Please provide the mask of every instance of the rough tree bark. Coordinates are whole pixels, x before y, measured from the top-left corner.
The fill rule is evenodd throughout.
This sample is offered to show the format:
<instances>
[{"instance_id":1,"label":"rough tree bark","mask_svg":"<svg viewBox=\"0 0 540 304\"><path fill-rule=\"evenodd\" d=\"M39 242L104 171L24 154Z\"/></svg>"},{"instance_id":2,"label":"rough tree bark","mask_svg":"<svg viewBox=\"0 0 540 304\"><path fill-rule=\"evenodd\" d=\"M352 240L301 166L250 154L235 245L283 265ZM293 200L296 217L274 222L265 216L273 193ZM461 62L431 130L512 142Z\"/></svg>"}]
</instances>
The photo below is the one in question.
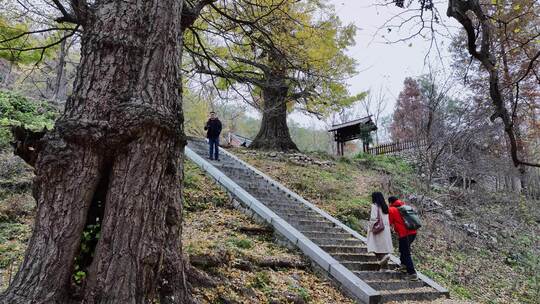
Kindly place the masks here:
<instances>
[{"instance_id":1,"label":"rough tree bark","mask_svg":"<svg viewBox=\"0 0 540 304\"><path fill-rule=\"evenodd\" d=\"M188 302L181 248L181 207L182 153L185 142L182 128L180 68L182 0L149 0L145 1L96 1L85 15L80 64L72 95L68 100L64 114L57 122L53 131L42 138L35 165L34 195L38 206L34 228L23 262L11 285L0 297L0 303L153 303L184 303ZM100 236L90 254L81 259L81 235L86 225L93 223L100 225ZM73 280L76 258L88 274L79 285Z\"/></svg>"},{"instance_id":2,"label":"rough tree bark","mask_svg":"<svg viewBox=\"0 0 540 304\"><path fill-rule=\"evenodd\" d=\"M298 151L296 144L292 141L287 124L287 115L286 100L289 88L283 81L283 77L275 77L269 76L267 81L270 85L262 87L263 101L262 122L258 133L250 146L251 149L286 151Z\"/></svg>"}]
</instances>

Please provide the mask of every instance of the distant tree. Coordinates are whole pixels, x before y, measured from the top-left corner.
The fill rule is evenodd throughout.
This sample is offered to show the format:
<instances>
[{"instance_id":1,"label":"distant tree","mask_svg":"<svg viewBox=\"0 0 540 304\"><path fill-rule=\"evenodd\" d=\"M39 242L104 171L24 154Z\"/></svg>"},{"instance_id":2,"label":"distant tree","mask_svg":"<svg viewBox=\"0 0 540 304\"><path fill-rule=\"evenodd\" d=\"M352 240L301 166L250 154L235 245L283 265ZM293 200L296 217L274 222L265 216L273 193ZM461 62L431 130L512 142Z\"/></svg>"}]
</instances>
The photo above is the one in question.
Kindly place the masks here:
<instances>
[{"instance_id":1,"label":"distant tree","mask_svg":"<svg viewBox=\"0 0 540 304\"><path fill-rule=\"evenodd\" d=\"M428 118L428 114L425 97L422 93L419 83L414 79L409 77L404 80L404 88L399 94L396 104L390 129L392 141L417 139L421 136L422 130L426 125Z\"/></svg>"},{"instance_id":2,"label":"distant tree","mask_svg":"<svg viewBox=\"0 0 540 304\"><path fill-rule=\"evenodd\" d=\"M540 76L537 71L540 60L540 50L538 50L538 23L540 12L540 2L533 0L488 0L448 0L447 15L457 20L462 26L465 33L466 42L463 46L472 58L480 65L487 75L485 83L489 88L489 97L491 101L492 112L488 117L493 121L500 119L504 131L508 140L508 147L513 164L524 172L524 166L533 166L540 167L540 163L535 163L527 160L527 155L523 151L523 137L519 128L523 115L518 112L523 95L532 84L532 91L538 91ZM403 22L398 26L401 27L409 21L417 21L420 28L411 37L417 35L424 35L428 30L434 38L439 32L434 28L442 19L432 0L419 1L419 6L413 8L414 4L400 0L393 0L395 4L400 7L409 6L407 12L417 12L410 18L400 18Z\"/></svg>"},{"instance_id":3,"label":"distant tree","mask_svg":"<svg viewBox=\"0 0 540 304\"><path fill-rule=\"evenodd\" d=\"M363 110L366 116L371 116L372 120L377 127L377 129L375 132L375 139L370 139L377 144L379 143L379 129L383 128L382 123L382 115L386 109L387 103L386 96L383 91L383 87L381 86L378 91L371 90L371 89L367 92L367 96L362 100L358 102L358 103Z\"/></svg>"},{"instance_id":4,"label":"distant tree","mask_svg":"<svg viewBox=\"0 0 540 304\"><path fill-rule=\"evenodd\" d=\"M188 88L184 88L182 94L183 92L184 122L184 127L185 131L188 136L205 137L206 133L203 128L206 121L207 121L210 110L211 110L209 102L210 97L205 95L197 94Z\"/></svg>"},{"instance_id":5,"label":"distant tree","mask_svg":"<svg viewBox=\"0 0 540 304\"><path fill-rule=\"evenodd\" d=\"M343 81L354 73L354 61L345 54L346 48L352 45L355 29L353 25L343 26L331 7L326 5L325 1L257 0L249 7L228 3L212 4L213 11L204 12L185 38L186 48L191 56L194 72L203 73L215 78L216 85L221 88L249 92L253 97L245 100L262 112L262 121L260 129L252 145L253 149L296 150L296 146L291 139L287 123L287 112L298 106L304 111L318 115L324 114L341 106L348 105L364 96L350 96Z\"/></svg>"},{"instance_id":6,"label":"distant tree","mask_svg":"<svg viewBox=\"0 0 540 304\"><path fill-rule=\"evenodd\" d=\"M497 70L500 94L508 111L515 138L515 148L518 154L527 159L540 160L534 155L538 148L537 124L540 120L539 105L538 99L539 95L540 76L533 67L538 64L538 44L533 41L538 38L538 14L540 14L540 6L537 1L515 0L503 4L500 0L482 8L492 17L495 23L490 25L491 43L490 50L497 65ZM490 72L484 68L481 62L471 62L467 44L467 33L465 32L454 39L451 49L454 56L453 66L459 71L464 80L465 85L469 87L474 94L478 106L476 111L480 112L485 111L487 116L496 117L492 110L488 111L491 102L492 105L490 85L485 80L490 78ZM512 142L501 141L501 148L512 150ZM502 125L504 129L504 120L500 119Z\"/></svg>"}]
</instances>

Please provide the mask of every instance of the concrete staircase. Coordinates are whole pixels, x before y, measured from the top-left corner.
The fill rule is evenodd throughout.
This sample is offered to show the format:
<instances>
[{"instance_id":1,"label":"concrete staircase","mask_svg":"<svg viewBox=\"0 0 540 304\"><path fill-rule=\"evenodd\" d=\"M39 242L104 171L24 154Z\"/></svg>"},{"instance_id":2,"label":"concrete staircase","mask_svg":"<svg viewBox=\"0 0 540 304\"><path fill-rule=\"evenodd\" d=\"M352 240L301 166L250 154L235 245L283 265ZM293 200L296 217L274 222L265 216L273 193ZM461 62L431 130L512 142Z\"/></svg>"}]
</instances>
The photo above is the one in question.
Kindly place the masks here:
<instances>
[{"instance_id":1,"label":"concrete staircase","mask_svg":"<svg viewBox=\"0 0 540 304\"><path fill-rule=\"evenodd\" d=\"M220 149L220 162L207 159L208 147L205 141L190 140L185 155L196 163L226 189L238 201L244 209L273 226L276 232L282 235L298 248L354 298L363 303L382 303L392 301L419 300L431 300L448 296L448 291L422 274L419 274L421 281L408 281L397 269L400 259L391 257L390 271L379 271L379 265L375 256L368 253L364 237L291 191L223 149Z\"/></svg>"}]
</instances>

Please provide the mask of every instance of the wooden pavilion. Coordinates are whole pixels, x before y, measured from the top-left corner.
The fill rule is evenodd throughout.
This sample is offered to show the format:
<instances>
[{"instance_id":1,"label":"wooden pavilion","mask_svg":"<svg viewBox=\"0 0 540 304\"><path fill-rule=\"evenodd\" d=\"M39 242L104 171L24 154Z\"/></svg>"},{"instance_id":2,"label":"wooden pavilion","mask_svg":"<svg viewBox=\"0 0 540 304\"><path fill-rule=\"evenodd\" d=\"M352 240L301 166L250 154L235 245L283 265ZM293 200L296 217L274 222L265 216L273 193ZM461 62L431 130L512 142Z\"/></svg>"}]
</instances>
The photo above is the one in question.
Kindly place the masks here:
<instances>
[{"instance_id":1,"label":"wooden pavilion","mask_svg":"<svg viewBox=\"0 0 540 304\"><path fill-rule=\"evenodd\" d=\"M337 155L344 156L344 150L345 142L357 139L362 139L363 143L363 147L364 153L369 146L369 140L367 140L370 136L370 132L377 130L377 127L371 119L371 115L366 117L340 124L334 125L327 132L333 132L334 138L336 142L337 146Z\"/></svg>"}]
</instances>

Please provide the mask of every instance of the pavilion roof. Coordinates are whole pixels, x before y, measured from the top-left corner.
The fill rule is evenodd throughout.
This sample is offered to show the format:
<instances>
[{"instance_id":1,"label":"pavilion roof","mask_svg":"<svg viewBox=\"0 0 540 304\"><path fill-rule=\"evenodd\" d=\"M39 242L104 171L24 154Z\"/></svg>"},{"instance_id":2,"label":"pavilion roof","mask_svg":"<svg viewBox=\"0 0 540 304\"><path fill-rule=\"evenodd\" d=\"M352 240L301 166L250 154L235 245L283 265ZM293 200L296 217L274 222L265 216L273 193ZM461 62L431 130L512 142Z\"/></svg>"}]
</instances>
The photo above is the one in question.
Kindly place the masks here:
<instances>
[{"instance_id":1,"label":"pavilion roof","mask_svg":"<svg viewBox=\"0 0 540 304\"><path fill-rule=\"evenodd\" d=\"M329 132L334 131L345 128L357 125L370 125L370 126L372 130L376 130L377 128L374 124L371 119L371 115L351 121L339 124L334 125L329 129L328 130Z\"/></svg>"}]
</instances>

